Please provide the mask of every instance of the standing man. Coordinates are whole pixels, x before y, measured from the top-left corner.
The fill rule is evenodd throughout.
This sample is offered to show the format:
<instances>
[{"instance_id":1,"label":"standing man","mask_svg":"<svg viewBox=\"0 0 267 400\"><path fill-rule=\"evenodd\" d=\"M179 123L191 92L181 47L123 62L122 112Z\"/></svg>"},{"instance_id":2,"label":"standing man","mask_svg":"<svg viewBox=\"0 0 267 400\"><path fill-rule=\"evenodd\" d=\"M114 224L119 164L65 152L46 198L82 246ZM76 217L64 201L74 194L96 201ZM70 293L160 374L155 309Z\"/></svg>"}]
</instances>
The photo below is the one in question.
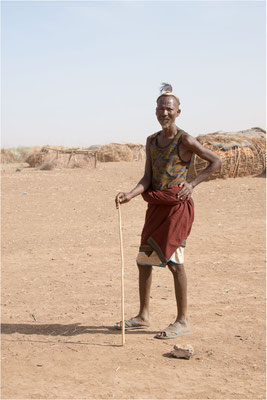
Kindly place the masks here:
<instances>
[{"instance_id":1,"label":"standing man","mask_svg":"<svg viewBox=\"0 0 267 400\"><path fill-rule=\"evenodd\" d=\"M144 329L149 327L150 323L149 308L150 292L152 280L152 266L166 267L166 264L173 275L177 307L177 319L165 329L159 332L155 337L159 339L168 339L190 333L187 315L187 280L184 265L184 253L185 241L190 232L194 217L194 208L191 196L195 186L204 181L221 166L221 160L216 154L201 145L197 140L175 125L175 120L180 114L180 102L177 96L172 93L172 86L168 84L162 84L161 93L157 100L156 116L163 129L148 137L146 144L146 161L144 175L137 185L129 193L119 192L115 200L117 209L119 204L123 204L140 194L148 204L137 262L139 273L139 286L140 308L138 315L125 321L125 329ZM209 163L208 167L189 183L186 179L191 158L194 153ZM120 330L123 323L119 322L114 326Z\"/></svg>"}]
</instances>

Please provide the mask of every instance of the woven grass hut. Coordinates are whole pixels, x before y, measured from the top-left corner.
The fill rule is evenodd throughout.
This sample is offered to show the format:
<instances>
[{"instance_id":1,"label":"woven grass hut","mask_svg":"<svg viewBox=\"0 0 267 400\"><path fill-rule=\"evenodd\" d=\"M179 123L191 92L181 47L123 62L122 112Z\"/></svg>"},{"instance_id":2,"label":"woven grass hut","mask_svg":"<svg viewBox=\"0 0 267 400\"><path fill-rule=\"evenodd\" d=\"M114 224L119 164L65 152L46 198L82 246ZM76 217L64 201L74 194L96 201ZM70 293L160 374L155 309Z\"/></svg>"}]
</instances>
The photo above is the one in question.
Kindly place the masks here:
<instances>
[{"instance_id":1,"label":"woven grass hut","mask_svg":"<svg viewBox=\"0 0 267 400\"><path fill-rule=\"evenodd\" d=\"M129 161L133 161L137 159L138 159L136 153L137 154L139 150L138 145L112 143L111 143L109 144L101 147L99 151L97 156L99 161L102 162L110 162Z\"/></svg>"},{"instance_id":2,"label":"woven grass hut","mask_svg":"<svg viewBox=\"0 0 267 400\"><path fill-rule=\"evenodd\" d=\"M95 153L98 151L96 150L73 148L70 149L62 146L46 146L39 148L35 148L31 154L27 157L26 162L32 167L36 167L42 169L65 168L84 168L95 165Z\"/></svg>"},{"instance_id":3,"label":"woven grass hut","mask_svg":"<svg viewBox=\"0 0 267 400\"><path fill-rule=\"evenodd\" d=\"M256 127L244 131L223 133L219 132L209 134L201 135L196 138L203 146L217 153L223 162L220 170L211 175L209 179L248 176L246 175L257 175L263 173L266 168L266 131L260 128ZM195 154L192 158L187 178L192 179L196 176L208 166L208 162L201 159Z\"/></svg>"},{"instance_id":4,"label":"woven grass hut","mask_svg":"<svg viewBox=\"0 0 267 400\"><path fill-rule=\"evenodd\" d=\"M132 161L142 160L145 159L145 147L140 144L122 144L112 143L104 146L96 145L86 149L72 148L66 148L62 146L46 146L34 148L31 154L27 157L26 162L32 167L36 167L42 169L65 168L76 168L74 167L84 168L92 166L96 166L97 161L103 162Z\"/></svg>"}]
</instances>

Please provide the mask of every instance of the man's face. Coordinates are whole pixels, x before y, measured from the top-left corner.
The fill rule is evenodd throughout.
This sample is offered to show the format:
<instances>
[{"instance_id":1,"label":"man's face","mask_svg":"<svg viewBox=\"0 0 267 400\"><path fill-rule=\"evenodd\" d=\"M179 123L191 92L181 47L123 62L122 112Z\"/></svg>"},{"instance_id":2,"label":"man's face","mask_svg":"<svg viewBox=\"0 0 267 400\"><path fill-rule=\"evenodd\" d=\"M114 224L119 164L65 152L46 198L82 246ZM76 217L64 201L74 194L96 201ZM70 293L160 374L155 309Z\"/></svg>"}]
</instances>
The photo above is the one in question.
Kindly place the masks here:
<instances>
[{"instance_id":1,"label":"man's face","mask_svg":"<svg viewBox=\"0 0 267 400\"><path fill-rule=\"evenodd\" d=\"M174 124L176 119L180 113L179 107L178 103L174 97L170 96L162 96L158 101L157 107L156 110L156 114L157 118L163 129L167 129L172 125Z\"/></svg>"}]
</instances>

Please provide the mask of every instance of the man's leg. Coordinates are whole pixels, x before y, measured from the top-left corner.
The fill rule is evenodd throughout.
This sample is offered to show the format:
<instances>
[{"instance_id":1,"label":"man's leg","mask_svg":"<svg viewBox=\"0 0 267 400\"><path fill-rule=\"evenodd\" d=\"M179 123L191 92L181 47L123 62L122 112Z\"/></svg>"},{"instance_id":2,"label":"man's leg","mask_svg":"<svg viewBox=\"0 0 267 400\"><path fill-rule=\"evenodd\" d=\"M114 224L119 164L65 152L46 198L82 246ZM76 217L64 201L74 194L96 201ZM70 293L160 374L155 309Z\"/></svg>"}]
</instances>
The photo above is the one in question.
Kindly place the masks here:
<instances>
[{"instance_id":1,"label":"man's leg","mask_svg":"<svg viewBox=\"0 0 267 400\"><path fill-rule=\"evenodd\" d=\"M177 317L175 322L179 322L179 323L184 325L187 326L187 279L184 264L177 264L170 262L169 261L168 266L173 275L174 281L175 292L177 307Z\"/></svg>"},{"instance_id":2,"label":"man's leg","mask_svg":"<svg viewBox=\"0 0 267 400\"><path fill-rule=\"evenodd\" d=\"M140 305L140 309L138 315L135 317L146 324L149 324L149 311L150 293L152 281L152 266L144 266L136 264L138 265L139 273L139 291Z\"/></svg>"},{"instance_id":3,"label":"man's leg","mask_svg":"<svg viewBox=\"0 0 267 400\"><path fill-rule=\"evenodd\" d=\"M164 330L158 333L155 337L161 339L175 338L175 337L190 333L187 318L187 279L185 271L183 264L176 264L169 261L168 266L173 275L174 281L175 292L177 307L177 317L174 323L169 326Z\"/></svg>"},{"instance_id":4,"label":"man's leg","mask_svg":"<svg viewBox=\"0 0 267 400\"><path fill-rule=\"evenodd\" d=\"M150 326L149 314L149 310L150 294L152 279L152 266L143 266L137 264L139 271L139 292L140 306L139 313L134 317L130 319L125 321L125 328L132 329L140 327L144 328ZM115 328L121 329L121 322L115 324Z\"/></svg>"}]
</instances>

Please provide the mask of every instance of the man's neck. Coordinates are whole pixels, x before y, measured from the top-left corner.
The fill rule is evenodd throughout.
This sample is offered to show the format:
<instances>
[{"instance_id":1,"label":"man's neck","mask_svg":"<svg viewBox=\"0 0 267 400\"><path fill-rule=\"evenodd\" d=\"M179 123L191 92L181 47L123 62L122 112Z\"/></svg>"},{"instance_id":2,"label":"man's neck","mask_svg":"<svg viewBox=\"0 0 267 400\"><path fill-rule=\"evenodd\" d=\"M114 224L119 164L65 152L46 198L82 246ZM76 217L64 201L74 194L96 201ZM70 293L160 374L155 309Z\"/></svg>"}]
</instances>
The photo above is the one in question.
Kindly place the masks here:
<instances>
[{"instance_id":1,"label":"man's neck","mask_svg":"<svg viewBox=\"0 0 267 400\"><path fill-rule=\"evenodd\" d=\"M171 139L175 137L177 133L177 128L175 124L173 125L172 125L168 128L162 129L162 132L165 137Z\"/></svg>"}]
</instances>

